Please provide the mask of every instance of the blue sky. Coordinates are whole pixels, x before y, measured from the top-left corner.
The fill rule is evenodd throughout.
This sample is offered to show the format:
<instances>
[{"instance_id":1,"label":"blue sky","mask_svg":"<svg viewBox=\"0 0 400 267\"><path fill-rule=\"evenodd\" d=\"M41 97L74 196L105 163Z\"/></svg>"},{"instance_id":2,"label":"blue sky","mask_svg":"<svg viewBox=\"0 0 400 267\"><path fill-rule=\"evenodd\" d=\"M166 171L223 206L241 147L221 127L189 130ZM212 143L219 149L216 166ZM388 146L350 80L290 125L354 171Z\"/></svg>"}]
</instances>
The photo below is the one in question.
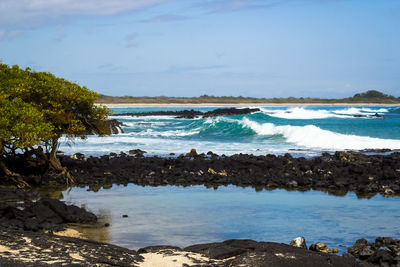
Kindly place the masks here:
<instances>
[{"instance_id":1,"label":"blue sky","mask_svg":"<svg viewBox=\"0 0 400 267\"><path fill-rule=\"evenodd\" d=\"M111 95L158 96L198 96L203 94L263 97L344 97L373 88L400 97L400 0L168 0L0 0L0 57L5 64L32 68L37 71L47 71L76 82L100 93Z\"/></svg>"}]
</instances>

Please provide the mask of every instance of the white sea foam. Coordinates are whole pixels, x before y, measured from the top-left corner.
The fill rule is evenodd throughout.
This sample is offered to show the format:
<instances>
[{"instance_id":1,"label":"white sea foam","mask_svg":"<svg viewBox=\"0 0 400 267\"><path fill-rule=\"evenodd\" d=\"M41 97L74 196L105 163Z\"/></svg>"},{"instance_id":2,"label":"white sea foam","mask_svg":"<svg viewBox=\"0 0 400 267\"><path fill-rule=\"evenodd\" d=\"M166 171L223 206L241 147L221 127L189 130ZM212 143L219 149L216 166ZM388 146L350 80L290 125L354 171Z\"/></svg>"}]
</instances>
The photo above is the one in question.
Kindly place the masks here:
<instances>
[{"instance_id":1,"label":"white sea foam","mask_svg":"<svg viewBox=\"0 0 400 267\"><path fill-rule=\"evenodd\" d=\"M242 121L243 125L250 128L258 134L261 135L281 135L285 138L287 142L293 143L297 145L310 148L329 149L337 150L338 149L353 149L357 150L366 149L378 149L383 148L396 149L400 149L400 140L375 138L365 136L349 135L337 133L331 131L325 130L313 125L301 126L292 126L288 125L282 126L277 126L271 123L267 123L261 124L250 120L245 117Z\"/></svg>"},{"instance_id":2,"label":"white sea foam","mask_svg":"<svg viewBox=\"0 0 400 267\"><path fill-rule=\"evenodd\" d=\"M218 142L202 140L204 141L182 139L177 142L176 140L167 138L147 137L143 137L126 134L121 134L103 137L99 137L91 136L84 140L76 140L74 145L69 147L63 142L60 149L68 154L80 152L86 155L102 155L106 153L124 151L126 154L130 149L137 148L144 150L148 152L146 155L169 155L170 151L177 154L189 152L193 147L200 153L206 153L211 150L215 153L220 154L231 155L237 153L251 153L260 155L262 154L271 153L282 154L288 152L289 147L278 145L263 143L257 146L251 143L239 142ZM309 150L307 153L311 153Z\"/></svg>"},{"instance_id":3,"label":"white sea foam","mask_svg":"<svg viewBox=\"0 0 400 267\"><path fill-rule=\"evenodd\" d=\"M321 109L322 110L316 110L306 109L302 107L293 107L295 108L291 108L284 110L274 110L262 108L260 110L264 113L270 116L279 118L288 119L323 119L331 117L344 118L349 118L350 116L335 114L330 111Z\"/></svg>"},{"instance_id":4,"label":"white sea foam","mask_svg":"<svg viewBox=\"0 0 400 267\"><path fill-rule=\"evenodd\" d=\"M335 110L331 111L334 112L336 114L355 115L373 115L376 113L380 114L387 113L389 110L385 108L374 109L368 108L361 108L351 107L351 108Z\"/></svg>"},{"instance_id":5,"label":"white sea foam","mask_svg":"<svg viewBox=\"0 0 400 267\"><path fill-rule=\"evenodd\" d=\"M148 129L141 131L122 134L120 134L122 138L126 137L128 138L134 136L138 136L147 137L145 136L152 137L176 137L189 136L197 134L200 132L198 128L189 131L185 130L177 130L161 131L157 131L152 129ZM124 140L120 138L119 140Z\"/></svg>"},{"instance_id":6,"label":"white sea foam","mask_svg":"<svg viewBox=\"0 0 400 267\"><path fill-rule=\"evenodd\" d=\"M261 112L270 116L279 118L288 119L314 119L337 118L360 118L353 115L363 115L368 116L376 114L376 113L381 114L388 112L389 110L385 108L374 109L370 108L362 108L352 107L344 109L333 110L323 109L308 109L301 107L292 107L284 110L260 108Z\"/></svg>"},{"instance_id":7,"label":"white sea foam","mask_svg":"<svg viewBox=\"0 0 400 267\"><path fill-rule=\"evenodd\" d=\"M147 127L152 126L150 127L157 126L163 126L168 124L168 122L158 121L147 121L141 122L143 121L136 122L138 121L131 122L123 121L123 123L125 126L126 127Z\"/></svg>"},{"instance_id":8,"label":"white sea foam","mask_svg":"<svg viewBox=\"0 0 400 267\"><path fill-rule=\"evenodd\" d=\"M210 125L214 125L219 122L224 122L237 123L238 121L238 120L225 117L208 117L208 119L207 117L203 123L207 125L207 124Z\"/></svg>"},{"instance_id":9,"label":"white sea foam","mask_svg":"<svg viewBox=\"0 0 400 267\"><path fill-rule=\"evenodd\" d=\"M146 121L151 120L176 120L176 116L164 115L145 116L132 116L128 115L114 116L112 115L108 117L112 119L117 119L136 120Z\"/></svg>"}]
</instances>

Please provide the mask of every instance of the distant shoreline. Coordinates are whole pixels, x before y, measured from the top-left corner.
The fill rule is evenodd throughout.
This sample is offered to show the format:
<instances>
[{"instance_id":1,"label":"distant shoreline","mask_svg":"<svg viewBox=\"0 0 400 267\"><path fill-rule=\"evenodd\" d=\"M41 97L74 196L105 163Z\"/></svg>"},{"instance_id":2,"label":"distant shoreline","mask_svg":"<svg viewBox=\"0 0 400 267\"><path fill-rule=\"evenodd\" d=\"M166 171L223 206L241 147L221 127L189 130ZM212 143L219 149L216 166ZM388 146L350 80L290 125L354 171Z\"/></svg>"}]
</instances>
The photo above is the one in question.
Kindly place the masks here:
<instances>
[{"instance_id":1,"label":"distant shoreline","mask_svg":"<svg viewBox=\"0 0 400 267\"><path fill-rule=\"evenodd\" d=\"M96 103L96 105L104 105L108 107L169 107L228 107L233 106L231 107L246 106L257 106L261 107L266 106L400 106L400 103L394 103L390 104L386 103L200 103L202 104L196 103L191 104L189 103L182 104L184 103Z\"/></svg>"}]
</instances>

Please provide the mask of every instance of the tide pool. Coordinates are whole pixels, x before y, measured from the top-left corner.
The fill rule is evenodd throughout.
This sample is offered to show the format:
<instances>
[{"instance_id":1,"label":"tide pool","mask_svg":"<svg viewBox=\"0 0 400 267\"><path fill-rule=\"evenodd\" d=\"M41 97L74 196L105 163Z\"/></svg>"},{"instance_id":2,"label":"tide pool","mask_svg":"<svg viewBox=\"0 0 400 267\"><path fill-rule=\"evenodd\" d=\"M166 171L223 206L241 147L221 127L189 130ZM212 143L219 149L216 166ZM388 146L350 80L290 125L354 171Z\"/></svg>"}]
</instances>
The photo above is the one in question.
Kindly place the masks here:
<instances>
[{"instance_id":1,"label":"tide pool","mask_svg":"<svg viewBox=\"0 0 400 267\"><path fill-rule=\"evenodd\" d=\"M346 247L352 245L358 239L364 237L372 241L378 236L400 237L400 215L398 211L400 204L400 197L387 198L377 195L369 199L360 199L353 193L340 197L317 191L309 191L305 192L280 190L269 191L265 190L257 191L250 187L244 188L233 186L220 187L216 189L208 189L203 186L178 187L174 186L153 187L145 186L130 185L126 186L114 186L110 189L102 189L97 192L88 191L84 188L74 188L70 191L63 192L65 202L85 207L99 216L101 223L95 227L82 227L78 229L91 239L110 243L133 249L154 245L171 245L183 247L194 244L221 241L229 239L249 239L287 243L295 237L304 236L308 246L319 241L326 243L329 247L338 248L341 253L346 252ZM109 222L111 227L103 227L104 222ZM129 218L121 218L125 213Z\"/></svg>"}]
</instances>

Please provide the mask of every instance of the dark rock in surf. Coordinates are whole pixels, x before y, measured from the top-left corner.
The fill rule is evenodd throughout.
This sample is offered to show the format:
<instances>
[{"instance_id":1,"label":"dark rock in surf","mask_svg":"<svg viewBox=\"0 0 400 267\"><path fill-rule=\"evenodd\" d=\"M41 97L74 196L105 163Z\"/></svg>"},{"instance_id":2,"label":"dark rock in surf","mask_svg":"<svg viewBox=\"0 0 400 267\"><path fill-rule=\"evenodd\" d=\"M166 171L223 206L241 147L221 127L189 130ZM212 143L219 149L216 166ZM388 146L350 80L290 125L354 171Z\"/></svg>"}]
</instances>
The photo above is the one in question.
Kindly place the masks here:
<instances>
[{"instance_id":1,"label":"dark rock in surf","mask_svg":"<svg viewBox=\"0 0 400 267\"><path fill-rule=\"evenodd\" d=\"M219 109L218 109L204 113L203 118L209 117L220 116L242 115L249 114L256 112L258 112L261 110L258 108L245 108L241 109L237 108L221 108Z\"/></svg>"},{"instance_id":2,"label":"dark rock in surf","mask_svg":"<svg viewBox=\"0 0 400 267\"><path fill-rule=\"evenodd\" d=\"M239 115L243 115L253 113L261 110L257 108L250 109L252 108L219 108L221 109L216 109L212 111L204 112L192 110L172 111L157 111L153 112L133 113L121 113L113 114L113 116L175 116L175 118L179 118L192 119L199 117L208 118L206 117L222 116Z\"/></svg>"},{"instance_id":3,"label":"dark rock in surf","mask_svg":"<svg viewBox=\"0 0 400 267\"><path fill-rule=\"evenodd\" d=\"M123 129L122 128L123 126L127 126L122 122L115 119L110 119L108 120L107 121L107 128L109 128L110 129L112 134L115 134L124 133ZM96 131L95 131L93 131L87 134L92 135L96 135L100 133Z\"/></svg>"},{"instance_id":4,"label":"dark rock in surf","mask_svg":"<svg viewBox=\"0 0 400 267\"><path fill-rule=\"evenodd\" d=\"M123 113L111 114L114 116L140 116L138 117L147 116L174 116L177 118L183 118L192 119L202 115L203 113L204 112L196 111L192 109L193 110L173 111L157 111L151 112L131 113Z\"/></svg>"},{"instance_id":5,"label":"dark rock in surf","mask_svg":"<svg viewBox=\"0 0 400 267\"><path fill-rule=\"evenodd\" d=\"M378 118L382 117L380 114L376 113L373 115L371 116L374 117L378 117Z\"/></svg>"},{"instance_id":6,"label":"dark rock in surf","mask_svg":"<svg viewBox=\"0 0 400 267\"><path fill-rule=\"evenodd\" d=\"M134 150L129 150L129 154L134 155L137 157L141 157L146 153L148 152L138 149L132 149Z\"/></svg>"}]
</instances>

